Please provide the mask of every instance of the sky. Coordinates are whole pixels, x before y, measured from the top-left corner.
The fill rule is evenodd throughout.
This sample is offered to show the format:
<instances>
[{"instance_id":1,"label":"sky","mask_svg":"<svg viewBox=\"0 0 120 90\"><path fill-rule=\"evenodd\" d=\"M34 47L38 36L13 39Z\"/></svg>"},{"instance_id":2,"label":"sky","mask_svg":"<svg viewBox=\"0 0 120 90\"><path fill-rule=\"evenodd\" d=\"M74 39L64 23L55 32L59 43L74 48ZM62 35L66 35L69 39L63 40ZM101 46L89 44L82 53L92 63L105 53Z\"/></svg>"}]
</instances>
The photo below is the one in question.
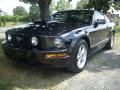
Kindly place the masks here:
<instances>
[{"instance_id":1,"label":"sky","mask_svg":"<svg viewBox=\"0 0 120 90\"><path fill-rule=\"evenodd\" d=\"M13 8L15 8L17 6L21 6L25 7L25 8L28 12L29 8L30 5L29 4L25 4L21 2L18 1L20 0L0 0L0 9L1 9L5 12L9 14L12 14L13 12Z\"/></svg>"},{"instance_id":2,"label":"sky","mask_svg":"<svg viewBox=\"0 0 120 90\"><path fill-rule=\"evenodd\" d=\"M19 2L19 0L0 0L0 9L1 9L5 12L12 15L13 11L13 7L14 8L17 6L23 6L28 12L29 10L30 5L28 4L22 3L24 2ZM72 4L74 8L77 2L78 1L80 0L72 0L71 4ZM57 1L59 0L55 0Z\"/></svg>"}]
</instances>

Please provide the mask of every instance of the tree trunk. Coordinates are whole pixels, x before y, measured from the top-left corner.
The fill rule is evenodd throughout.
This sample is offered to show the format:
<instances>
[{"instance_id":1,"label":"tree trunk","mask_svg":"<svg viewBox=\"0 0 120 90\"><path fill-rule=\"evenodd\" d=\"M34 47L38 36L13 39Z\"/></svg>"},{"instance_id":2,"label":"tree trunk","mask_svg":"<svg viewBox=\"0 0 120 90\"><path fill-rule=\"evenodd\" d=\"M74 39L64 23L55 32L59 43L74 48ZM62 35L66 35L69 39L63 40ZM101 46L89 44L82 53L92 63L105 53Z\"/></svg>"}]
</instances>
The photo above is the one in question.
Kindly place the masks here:
<instances>
[{"instance_id":1,"label":"tree trunk","mask_svg":"<svg viewBox=\"0 0 120 90\"><path fill-rule=\"evenodd\" d=\"M40 10L41 14L40 12L41 15L40 16L42 21L46 21L48 19L49 13L49 3L45 2L41 0L41 1L42 2L38 3Z\"/></svg>"}]
</instances>

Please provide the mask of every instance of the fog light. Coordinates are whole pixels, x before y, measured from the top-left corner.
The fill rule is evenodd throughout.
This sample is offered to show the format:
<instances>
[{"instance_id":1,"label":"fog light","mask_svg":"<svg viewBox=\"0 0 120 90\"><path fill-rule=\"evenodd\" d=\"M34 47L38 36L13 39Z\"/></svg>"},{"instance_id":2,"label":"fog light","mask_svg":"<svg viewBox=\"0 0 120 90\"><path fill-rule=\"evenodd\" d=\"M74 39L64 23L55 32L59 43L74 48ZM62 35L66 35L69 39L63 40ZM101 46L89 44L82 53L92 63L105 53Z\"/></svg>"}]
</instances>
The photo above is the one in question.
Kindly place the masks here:
<instances>
[{"instance_id":1,"label":"fog light","mask_svg":"<svg viewBox=\"0 0 120 90\"><path fill-rule=\"evenodd\" d=\"M46 58L53 58L66 57L67 55L67 53L61 53L57 54L48 54L47 53Z\"/></svg>"}]
</instances>

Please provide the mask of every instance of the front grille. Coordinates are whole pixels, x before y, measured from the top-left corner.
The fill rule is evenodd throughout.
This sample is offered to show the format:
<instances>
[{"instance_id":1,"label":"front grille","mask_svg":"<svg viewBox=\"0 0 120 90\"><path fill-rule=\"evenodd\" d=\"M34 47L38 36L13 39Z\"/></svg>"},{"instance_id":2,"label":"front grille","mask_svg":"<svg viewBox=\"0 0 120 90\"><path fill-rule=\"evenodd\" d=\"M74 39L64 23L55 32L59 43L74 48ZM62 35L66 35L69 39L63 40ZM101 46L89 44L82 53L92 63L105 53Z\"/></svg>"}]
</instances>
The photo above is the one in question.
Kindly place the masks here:
<instances>
[{"instance_id":1,"label":"front grille","mask_svg":"<svg viewBox=\"0 0 120 90\"><path fill-rule=\"evenodd\" d=\"M30 40L30 37L27 36L22 34L12 34L12 36L11 34L12 38L11 42L9 42L12 47L24 49L31 49L32 47Z\"/></svg>"},{"instance_id":2,"label":"front grille","mask_svg":"<svg viewBox=\"0 0 120 90\"><path fill-rule=\"evenodd\" d=\"M31 39L32 35L17 34L11 34L12 39L9 43L9 40L8 42L10 46L11 47L23 49L30 49L28 50L35 48L41 50L50 50L48 49L52 50L50 49L55 49L55 47L53 43L54 38L47 38L49 37L46 38L42 36L36 36L39 40L39 44L37 46L33 46L31 42ZM6 36L7 38L7 35Z\"/></svg>"}]
</instances>

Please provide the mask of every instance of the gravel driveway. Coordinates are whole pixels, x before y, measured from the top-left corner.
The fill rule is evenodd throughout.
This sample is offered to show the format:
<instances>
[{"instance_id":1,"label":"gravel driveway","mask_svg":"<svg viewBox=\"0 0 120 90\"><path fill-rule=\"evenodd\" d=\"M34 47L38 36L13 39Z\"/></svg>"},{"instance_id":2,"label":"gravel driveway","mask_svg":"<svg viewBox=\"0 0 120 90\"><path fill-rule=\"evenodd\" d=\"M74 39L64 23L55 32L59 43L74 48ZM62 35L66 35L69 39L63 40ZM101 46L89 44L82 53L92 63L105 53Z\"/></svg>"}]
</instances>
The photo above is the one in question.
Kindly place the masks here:
<instances>
[{"instance_id":1,"label":"gravel driveway","mask_svg":"<svg viewBox=\"0 0 120 90\"><path fill-rule=\"evenodd\" d=\"M0 49L0 90L2 90L5 88L5 90L10 90L14 89L23 90L41 90L45 89L50 90L120 90L120 39L116 37L115 41L115 45L114 49L110 50L102 50L95 54L87 60L89 60L89 61L84 71L78 74L74 74L67 71L63 69L56 69L52 68L46 69L41 69L41 67L34 65L33 66L24 64L20 64L18 63L16 64L11 61L5 57L1 51ZM0 35L0 37L3 38L5 38ZM2 89L1 88L2 87L3 87Z\"/></svg>"},{"instance_id":2,"label":"gravel driveway","mask_svg":"<svg viewBox=\"0 0 120 90\"><path fill-rule=\"evenodd\" d=\"M66 90L120 90L120 39L116 38L115 45L114 49L110 50L102 50L95 54L91 57L90 56L89 61L84 71L78 74L77 74L73 77L68 80L65 81L57 86L56 87L56 88L60 88L59 90L61 89Z\"/></svg>"}]
</instances>

